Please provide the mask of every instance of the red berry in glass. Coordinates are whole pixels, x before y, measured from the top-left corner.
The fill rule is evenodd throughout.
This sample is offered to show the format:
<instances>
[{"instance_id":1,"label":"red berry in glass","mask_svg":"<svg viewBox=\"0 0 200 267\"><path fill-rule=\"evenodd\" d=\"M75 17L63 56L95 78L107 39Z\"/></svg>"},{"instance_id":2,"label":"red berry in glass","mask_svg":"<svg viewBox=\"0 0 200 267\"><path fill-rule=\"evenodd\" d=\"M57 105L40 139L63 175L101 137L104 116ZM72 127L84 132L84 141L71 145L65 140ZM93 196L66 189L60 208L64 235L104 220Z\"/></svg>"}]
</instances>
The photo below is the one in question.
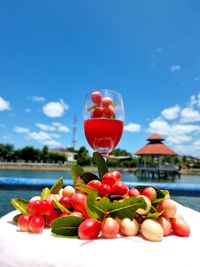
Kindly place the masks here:
<instances>
[{"instance_id":1,"label":"red berry in glass","mask_svg":"<svg viewBox=\"0 0 200 267\"><path fill-rule=\"evenodd\" d=\"M96 91L92 93L91 96L91 97L93 104L99 105L100 104L102 100L102 96L100 92L98 91Z\"/></svg>"},{"instance_id":2,"label":"red berry in glass","mask_svg":"<svg viewBox=\"0 0 200 267\"><path fill-rule=\"evenodd\" d=\"M116 147L120 140L122 135L124 123L124 112L123 101L121 96L118 92L110 90L104 89L106 90L99 90L98 93L96 92L91 93L86 96L84 108L84 130L86 138L89 144L93 149L95 151L100 153L104 156L108 156L109 153Z\"/></svg>"}]
</instances>

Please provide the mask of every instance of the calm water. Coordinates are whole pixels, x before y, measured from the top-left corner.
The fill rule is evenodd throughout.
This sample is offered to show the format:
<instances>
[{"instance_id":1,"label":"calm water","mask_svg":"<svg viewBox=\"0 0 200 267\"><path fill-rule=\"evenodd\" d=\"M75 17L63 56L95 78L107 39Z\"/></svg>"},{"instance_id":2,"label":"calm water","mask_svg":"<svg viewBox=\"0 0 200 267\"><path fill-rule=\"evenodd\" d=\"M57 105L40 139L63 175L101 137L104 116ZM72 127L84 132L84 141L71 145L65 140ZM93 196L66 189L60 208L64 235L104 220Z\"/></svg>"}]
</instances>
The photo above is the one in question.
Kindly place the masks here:
<instances>
[{"instance_id":1,"label":"calm water","mask_svg":"<svg viewBox=\"0 0 200 267\"><path fill-rule=\"evenodd\" d=\"M70 172L60 171L42 171L10 170L0 171L0 177L10 177L10 178L14 177L32 179L37 178L56 179L62 176L67 180L71 180L71 176ZM0 190L0 195L1 199L0 204L0 217L9 212L13 210L13 208L10 204L10 199L15 197L19 197L24 198L28 200L35 195L40 195L41 191L16 191ZM172 198L181 204L185 206L189 207L198 211L200 211L200 197L177 197L173 196ZM182 175L181 177L174 180L168 180L169 183L175 182L178 183L191 183L195 184L200 183L200 176L196 175L197 176L191 175ZM154 181L161 182L162 180L154 179L155 180L145 179L140 179L131 173L122 173L122 180L125 182L141 182ZM162 181L166 182L166 180Z\"/></svg>"}]
</instances>

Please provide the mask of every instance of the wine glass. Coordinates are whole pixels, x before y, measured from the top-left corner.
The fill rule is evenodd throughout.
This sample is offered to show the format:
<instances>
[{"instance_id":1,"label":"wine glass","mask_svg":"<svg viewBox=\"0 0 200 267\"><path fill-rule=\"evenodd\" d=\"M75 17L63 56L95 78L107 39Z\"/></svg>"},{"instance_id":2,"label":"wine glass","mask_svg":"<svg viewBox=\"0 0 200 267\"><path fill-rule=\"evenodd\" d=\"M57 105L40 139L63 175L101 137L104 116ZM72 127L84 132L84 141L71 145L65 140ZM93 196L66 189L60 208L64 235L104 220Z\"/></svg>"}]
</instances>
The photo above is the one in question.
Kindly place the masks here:
<instances>
[{"instance_id":1,"label":"wine glass","mask_svg":"<svg viewBox=\"0 0 200 267\"><path fill-rule=\"evenodd\" d=\"M94 151L98 152L105 157L108 157L108 154L116 147L119 142L122 135L124 124L124 109L123 100L121 94L115 91L107 89L102 90L94 91L86 95L83 114L84 122L84 130L87 141Z\"/></svg>"}]
</instances>

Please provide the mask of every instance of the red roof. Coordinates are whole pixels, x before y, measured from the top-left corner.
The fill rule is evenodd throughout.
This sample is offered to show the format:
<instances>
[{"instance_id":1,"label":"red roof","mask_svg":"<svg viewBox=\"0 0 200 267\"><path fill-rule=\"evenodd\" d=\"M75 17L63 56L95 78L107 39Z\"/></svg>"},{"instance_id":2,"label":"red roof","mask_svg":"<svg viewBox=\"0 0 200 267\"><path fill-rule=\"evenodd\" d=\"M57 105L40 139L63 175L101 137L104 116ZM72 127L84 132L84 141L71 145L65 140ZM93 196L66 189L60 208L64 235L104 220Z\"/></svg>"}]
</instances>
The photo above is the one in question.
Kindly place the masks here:
<instances>
[{"instance_id":1,"label":"red roof","mask_svg":"<svg viewBox=\"0 0 200 267\"><path fill-rule=\"evenodd\" d=\"M154 134L147 138L148 139L146 140L151 141L139 150L134 153L137 155L178 155L175 152L164 144L161 142L165 139L161 138L158 134Z\"/></svg>"},{"instance_id":2,"label":"red roof","mask_svg":"<svg viewBox=\"0 0 200 267\"><path fill-rule=\"evenodd\" d=\"M155 133L153 134L146 139L149 141L153 141L156 140L154 141L158 140L162 141L165 139L163 138L159 135Z\"/></svg>"}]
</instances>

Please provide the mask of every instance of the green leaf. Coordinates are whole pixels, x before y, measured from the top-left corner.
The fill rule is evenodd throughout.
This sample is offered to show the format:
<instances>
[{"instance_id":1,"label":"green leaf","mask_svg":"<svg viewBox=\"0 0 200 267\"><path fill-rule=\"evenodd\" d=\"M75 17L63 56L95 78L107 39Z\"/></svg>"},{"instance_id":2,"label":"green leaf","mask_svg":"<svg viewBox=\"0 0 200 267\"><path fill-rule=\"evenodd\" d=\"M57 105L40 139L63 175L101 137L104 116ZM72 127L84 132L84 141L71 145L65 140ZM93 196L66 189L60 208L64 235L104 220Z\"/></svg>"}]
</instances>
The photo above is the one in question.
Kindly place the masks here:
<instances>
[{"instance_id":1,"label":"green leaf","mask_svg":"<svg viewBox=\"0 0 200 267\"><path fill-rule=\"evenodd\" d=\"M99 219L102 221L106 215L108 210L109 210L110 202L109 198L105 197L102 198L98 197L98 192L91 192L88 196L86 202L86 208L90 216L95 219Z\"/></svg>"},{"instance_id":2,"label":"green leaf","mask_svg":"<svg viewBox=\"0 0 200 267\"><path fill-rule=\"evenodd\" d=\"M92 173L88 172L84 172L84 173L80 175L82 176L80 176L83 181L87 184L89 181L94 180L100 180L98 176Z\"/></svg>"},{"instance_id":3,"label":"green leaf","mask_svg":"<svg viewBox=\"0 0 200 267\"><path fill-rule=\"evenodd\" d=\"M75 189L79 190L87 194L88 194L94 191L96 192L98 191L94 188L93 188L90 186L83 184L79 184L75 186Z\"/></svg>"},{"instance_id":4,"label":"green leaf","mask_svg":"<svg viewBox=\"0 0 200 267\"><path fill-rule=\"evenodd\" d=\"M164 210L160 212L149 213L145 218L146 219L156 219L161 216L164 212Z\"/></svg>"},{"instance_id":5,"label":"green leaf","mask_svg":"<svg viewBox=\"0 0 200 267\"><path fill-rule=\"evenodd\" d=\"M49 194L50 196L50 189L46 187L46 188L43 189L41 195L41 200L45 200L46 199Z\"/></svg>"},{"instance_id":6,"label":"green leaf","mask_svg":"<svg viewBox=\"0 0 200 267\"><path fill-rule=\"evenodd\" d=\"M81 174L82 175L84 174L84 170L80 165L76 164L71 167L71 171L72 179L75 186L77 184L80 183L81 178Z\"/></svg>"},{"instance_id":7,"label":"green leaf","mask_svg":"<svg viewBox=\"0 0 200 267\"><path fill-rule=\"evenodd\" d=\"M50 189L50 194L58 194L60 190L63 186L63 177L60 177L56 182Z\"/></svg>"},{"instance_id":8,"label":"green leaf","mask_svg":"<svg viewBox=\"0 0 200 267\"><path fill-rule=\"evenodd\" d=\"M27 208L29 201L19 198L12 198L14 199L10 199L12 200L10 201L14 208L20 211L22 214L26 214L27 212Z\"/></svg>"},{"instance_id":9,"label":"green leaf","mask_svg":"<svg viewBox=\"0 0 200 267\"><path fill-rule=\"evenodd\" d=\"M108 172L108 168L105 160L101 154L97 152L94 152L93 155L93 159L96 166L97 166L100 178L102 178L104 174Z\"/></svg>"},{"instance_id":10,"label":"green leaf","mask_svg":"<svg viewBox=\"0 0 200 267\"><path fill-rule=\"evenodd\" d=\"M63 212L71 213L69 210L58 201L54 199L52 201L56 207L58 209L62 212L65 213Z\"/></svg>"},{"instance_id":11,"label":"green leaf","mask_svg":"<svg viewBox=\"0 0 200 267\"><path fill-rule=\"evenodd\" d=\"M80 217L72 216L65 216L67 217L62 217L54 220L51 226L52 230L51 229L52 233L53 233L60 236L78 236L78 228L80 224L80 223L84 221L84 218Z\"/></svg>"},{"instance_id":12,"label":"green leaf","mask_svg":"<svg viewBox=\"0 0 200 267\"><path fill-rule=\"evenodd\" d=\"M144 199L145 198L139 197L137 198L133 197L125 198L121 201L114 200L113 202L110 202L110 199L107 197L102 197L104 198L99 197L97 192L93 192L88 195L86 203L86 208L89 214L92 218L101 220L102 221L105 217L109 216L114 217L112 218L118 217L121 219L125 218L129 218L132 220L134 216L137 209L140 208L146 209L146 203Z\"/></svg>"},{"instance_id":13,"label":"green leaf","mask_svg":"<svg viewBox=\"0 0 200 267\"><path fill-rule=\"evenodd\" d=\"M24 215L21 213L16 215L13 217L13 222L17 223L18 219L21 215Z\"/></svg>"},{"instance_id":14,"label":"green leaf","mask_svg":"<svg viewBox=\"0 0 200 267\"><path fill-rule=\"evenodd\" d=\"M146 207L146 203L144 199L145 198L140 197L134 198L136 197L130 197L128 198L124 198L123 201L118 202L120 201L114 200L111 204L109 214L112 217L117 217L121 219L125 218L129 218L131 221L134 217L135 213L138 208L142 208L145 209Z\"/></svg>"}]
</instances>

